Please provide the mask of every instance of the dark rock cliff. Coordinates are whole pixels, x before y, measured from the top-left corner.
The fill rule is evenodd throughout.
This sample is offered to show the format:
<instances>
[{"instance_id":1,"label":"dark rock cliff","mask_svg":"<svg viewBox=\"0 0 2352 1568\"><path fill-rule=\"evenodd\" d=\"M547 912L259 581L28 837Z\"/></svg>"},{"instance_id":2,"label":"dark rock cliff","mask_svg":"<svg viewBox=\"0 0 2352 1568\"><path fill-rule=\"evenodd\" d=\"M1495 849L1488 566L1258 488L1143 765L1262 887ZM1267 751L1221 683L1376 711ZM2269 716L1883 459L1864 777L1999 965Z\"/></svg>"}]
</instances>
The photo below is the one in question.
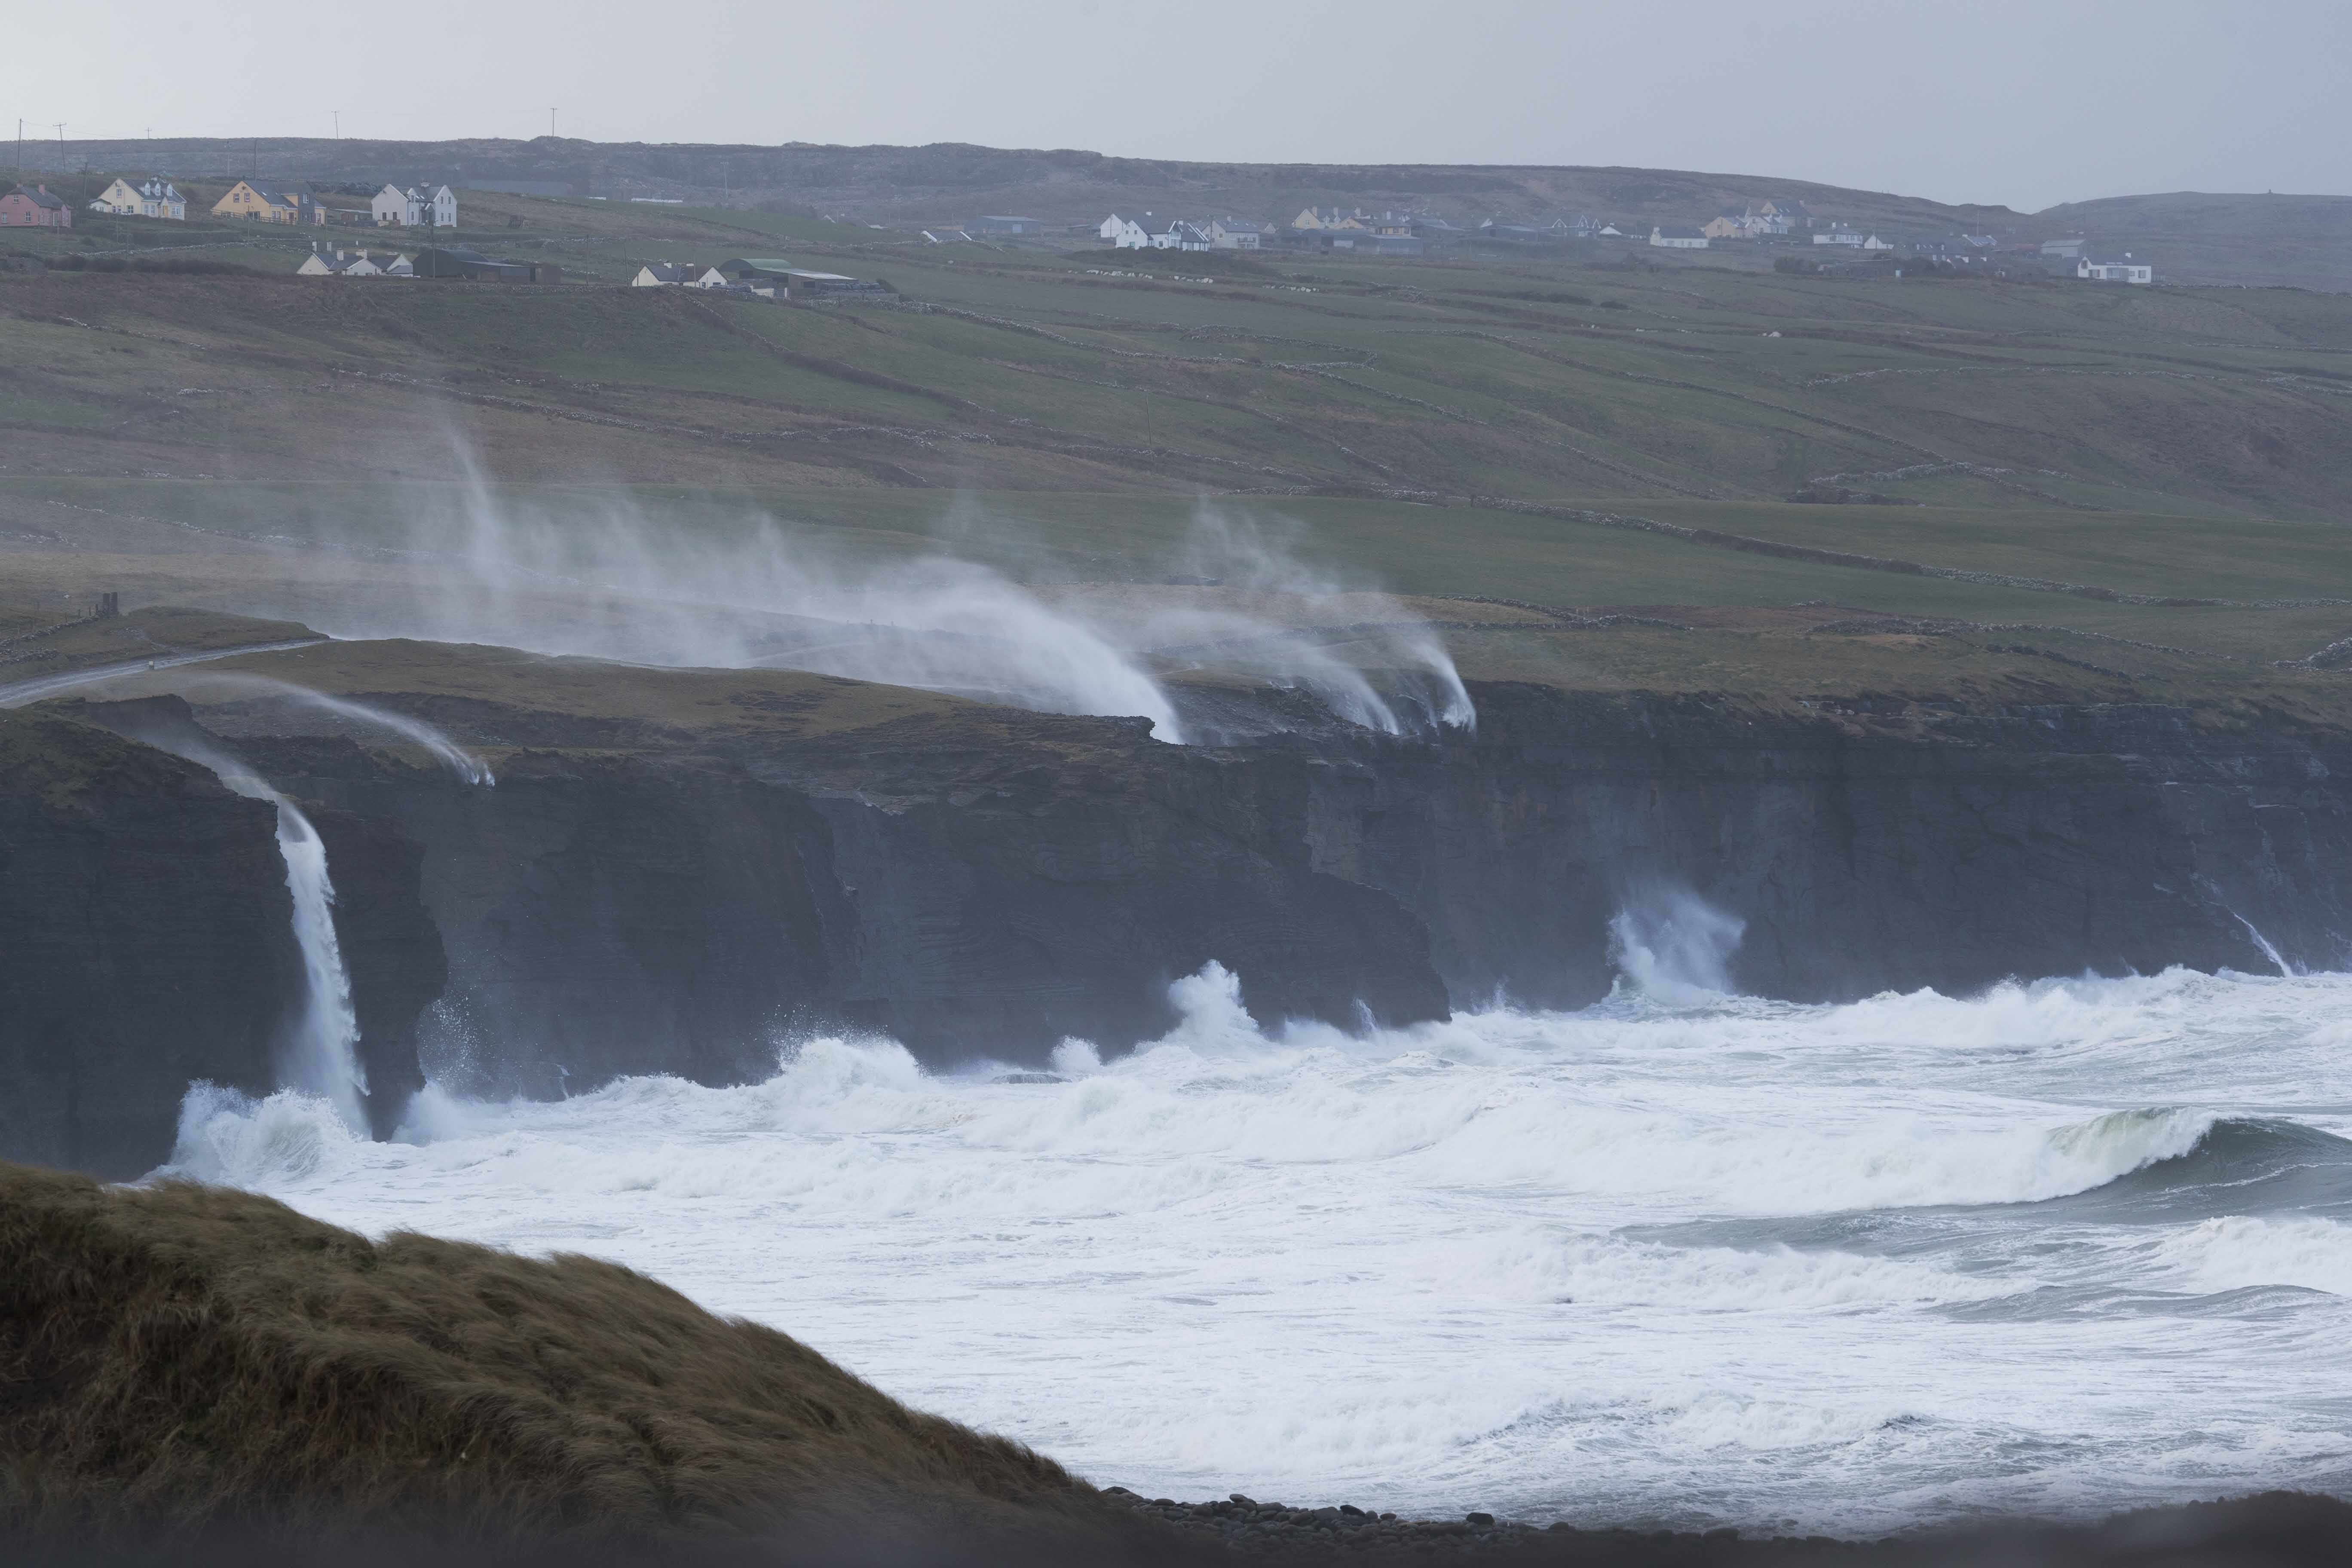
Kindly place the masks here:
<instances>
[{"instance_id":1,"label":"dark rock cliff","mask_svg":"<svg viewBox=\"0 0 2352 1568\"><path fill-rule=\"evenodd\" d=\"M2276 721L2213 728L2182 710L2148 706L2057 706L1987 715L1903 710L1761 713L1716 700L1613 697L1528 685L1479 686L1479 730L1433 747L1313 742L1321 759L1312 833L1318 868L1391 891L1432 930L1435 960L1457 1005L1504 993L1535 1005L1582 1005L1610 989L1612 920L1679 889L1746 923L1729 973L1742 990L1798 1000L1844 999L1890 988L1972 989L2011 976L2153 971L2170 964L2271 972L2272 953L2305 967L2342 965L2352 944L2352 735Z\"/></svg>"},{"instance_id":2,"label":"dark rock cliff","mask_svg":"<svg viewBox=\"0 0 2352 1568\"><path fill-rule=\"evenodd\" d=\"M1972 713L1918 705L1783 707L1481 685L1477 731L1404 742L1333 725L1208 749L1160 746L1137 722L972 710L829 731L667 731L536 710L503 717L495 788L349 738L243 732L229 742L312 815L326 840L378 1121L394 1116L424 1071L476 1092L555 1094L649 1070L725 1083L768 1072L779 1038L822 1026L887 1031L929 1059L1039 1059L1066 1035L1118 1047L1168 1027L1167 984L1214 958L1234 969L1257 1017L1408 1023L1494 998L1565 1007L1605 995L1616 974L1612 923L1651 941L1696 898L1745 929L1721 953L1731 984L1758 994L1821 1000L1926 985L1962 991L2011 975L2352 961L2352 734L2273 716L2090 704ZM0 1110L0 1152L121 1172L163 1157L176 1097L190 1077L266 1089L268 1039L299 984L268 814L183 764L105 736L100 781L65 804L15 778L0 799L5 1072L24 1089ZM484 712L446 708L439 721L488 727Z\"/></svg>"},{"instance_id":3,"label":"dark rock cliff","mask_svg":"<svg viewBox=\"0 0 2352 1568\"><path fill-rule=\"evenodd\" d=\"M272 1083L272 1040L301 973L290 932L291 907L270 805L234 795L203 768L106 732L51 717L0 712L0 1155L131 1177L169 1154L181 1093L195 1078L265 1093Z\"/></svg>"},{"instance_id":4,"label":"dark rock cliff","mask_svg":"<svg viewBox=\"0 0 2352 1568\"><path fill-rule=\"evenodd\" d=\"M533 750L502 757L494 789L397 766L349 742L296 739L239 742L281 786L351 817L385 820L423 848L421 889L448 954L448 986L423 1029L436 1072L491 1091L560 1092L629 1072L668 1071L722 1083L770 1071L778 1040L796 1029L845 1026L889 1033L929 1060L1040 1057L1066 1035L1120 1047L1169 1027L1168 984L1215 958L1234 968L1259 1016L1407 1022L1443 1015L1447 1004L1423 926L1386 892L1325 873L1308 863L1309 769L1292 758L1242 759L1163 747L1129 721L1035 717L1031 743L969 752L888 734L813 746L733 745L688 751Z\"/></svg>"}]
</instances>

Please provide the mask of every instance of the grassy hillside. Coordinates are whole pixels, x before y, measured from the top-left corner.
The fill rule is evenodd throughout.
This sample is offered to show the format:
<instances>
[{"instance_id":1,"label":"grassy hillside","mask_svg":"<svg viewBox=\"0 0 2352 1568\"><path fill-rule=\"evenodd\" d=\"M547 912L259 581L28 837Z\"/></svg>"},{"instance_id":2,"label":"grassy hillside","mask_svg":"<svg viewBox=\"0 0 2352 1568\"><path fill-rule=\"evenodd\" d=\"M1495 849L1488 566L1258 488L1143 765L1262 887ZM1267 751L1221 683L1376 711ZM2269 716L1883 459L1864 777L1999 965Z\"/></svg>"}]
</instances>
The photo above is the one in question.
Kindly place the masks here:
<instances>
[{"instance_id":1,"label":"grassy hillside","mask_svg":"<svg viewBox=\"0 0 2352 1568\"><path fill-rule=\"evenodd\" d=\"M1015 1445L906 1409L780 1332L709 1315L672 1291L618 1267L575 1257L540 1261L404 1233L372 1241L239 1191L168 1184L132 1190L27 1167L0 1164L0 1313L12 1394L0 1408L0 1525L68 1531L131 1523L257 1523L314 1529L365 1525L508 1536L566 1533L609 1540L786 1533L803 1544L851 1527L895 1531L905 1539L1015 1539L1023 1530L1114 1543L1122 1518L1055 1465Z\"/></svg>"},{"instance_id":2,"label":"grassy hillside","mask_svg":"<svg viewBox=\"0 0 2352 1568\"><path fill-rule=\"evenodd\" d=\"M665 291L68 273L0 279L15 357L0 376L0 426L15 437L11 473L446 474L436 430L467 428L505 475L634 479L925 484L1016 489L1189 489L1299 491L1339 485L1549 500L1598 496L1774 500L1814 484L1970 506L2337 517L2352 467L2347 423L2352 301L2294 292L2120 289L2070 283L1898 280L1888 265L1846 278L1791 278L1629 251L1466 257L1439 264L1024 255L770 235L681 214L665 233L574 233L549 251L616 279L649 252L710 262L754 247L893 282L913 308L788 309Z\"/></svg>"},{"instance_id":3,"label":"grassy hillside","mask_svg":"<svg viewBox=\"0 0 2352 1568\"><path fill-rule=\"evenodd\" d=\"M2106 249L2159 258L2167 275L2180 282L2229 283L2341 290L2352 287L2352 196L2175 193L2113 198L2063 205L2035 215L2035 222L2055 232L2081 233Z\"/></svg>"},{"instance_id":4,"label":"grassy hillside","mask_svg":"<svg viewBox=\"0 0 2352 1568\"><path fill-rule=\"evenodd\" d=\"M2286 289L2115 289L2046 280L1897 281L1888 265L1822 279L1622 249L1458 254L1433 261L1068 255L926 246L855 225L751 213L502 196L467 202L475 238L615 280L644 258L769 254L894 283L898 301L818 310L584 284L549 288L92 272L0 275L0 601L48 615L78 612L95 592L299 619L429 582L413 525L474 510L646 523L682 541L740 542L749 520L773 515L849 555L906 555L953 532L957 547L1042 584L1167 578L1200 508L1305 531L1307 554L1405 594L1523 601L1562 610L1673 605L1774 612L1801 604L2131 640L2252 668L2309 656L2352 634L2344 531L2352 462L2352 298ZM306 235L243 236L289 267Z\"/></svg>"}]
</instances>

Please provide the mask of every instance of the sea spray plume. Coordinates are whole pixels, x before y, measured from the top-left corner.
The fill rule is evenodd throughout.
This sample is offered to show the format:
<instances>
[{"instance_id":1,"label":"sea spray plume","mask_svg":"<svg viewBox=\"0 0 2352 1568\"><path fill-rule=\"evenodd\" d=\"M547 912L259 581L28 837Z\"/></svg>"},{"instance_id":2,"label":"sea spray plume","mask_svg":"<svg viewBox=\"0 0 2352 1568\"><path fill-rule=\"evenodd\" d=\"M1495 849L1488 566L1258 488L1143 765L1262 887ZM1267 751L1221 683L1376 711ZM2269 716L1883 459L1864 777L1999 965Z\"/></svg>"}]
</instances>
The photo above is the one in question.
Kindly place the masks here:
<instances>
[{"instance_id":1,"label":"sea spray plume","mask_svg":"<svg viewBox=\"0 0 2352 1568\"><path fill-rule=\"evenodd\" d=\"M623 496L579 494L560 515L503 497L475 471L458 489L456 505L421 505L411 523L412 553L438 563L455 581L403 606L379 605L346 616L341 627L376 636L423 631L440 639L494 641L543 652L701 667L778 666L966 694L1047 711L1146 716L1161 740L1182 740L1174 708L1154 679L1105 637L986 565L934 553L910 559L854 560L764 516L747 516L725 530L663 523Z\"/></svg>"},{"instance_id":2,"label":"sea spray plume","mask_svg":"<svg viewBox=\"0 0 2352 1568\"><path fill-rule=\"evenodd\" d=\"M1226 585L1219 602L1091 603L1085 595L1053 602L984 563L936 549L915 557L856 557L749 509L730 519L654 517L619 487L568 491L559 510L499 491L454 438L461 483L418 493L403 556L438 565L447 581L341 614L328 629L352 636L420 635L649 663L730 668L781 667L942 690L1047 711L1147 717L1162 741L1186 740L1175 706L1148 664L1228 669L1312 691L1343 719L1388 734L1421 733L1474 722L1475 709L1436 631L1388 599L1303 563L1293 547L1299 527L1233 517L1203 503L1181 554L1192 577ZM1010 541L1011 526L961 497L940 521L961 546L1035 561L1042 552ZM1335 628L1328 616L1344 594L1352 620ZM1291 619L1253 613L1250 601L1283 605Z\"/></svg>"},{"instance_id":3,"label":"sea spray plume","mask_svg":"<svg viewBox=\"0 0 2352 1568\"><path fill-rule=\"evenodd\" d=\"M1736 992L1729 966L1744 935L1745 921L1718 909L1685 887L1660 882L1629 896L1611 922L1611 959L1627 984L1643 995L1667 1006L1689 1006L1717 1001Z\"/></svg>"},{"instance_id":4,"label":"sea spray plume","mask_svg":"<svg viewBox=\"0 0 2352 1568\"><path fill-rule=\"evenodd\" d=\"M1135 615L1123 604L1125 646L1150 647L1165 660L1236 670L1311 691L1342 719L1389 734L1427 733L1442 726L1467 729L1475 724L1475 710L1437 630L1378 590L1344 582L1333 572L1307 563L1297 551L1305 528L1294 521L1236 514L1202 500L1179 554L1183 576L1226 591L1232 603L1154 603ZM1343 601L1355 618L1333 630L1312 629ZM1255 612L1251 606L1286 609L1305 626ZM1375 684L1371 670L1389 676L1388 690Z\"/></svg>"},{"instance_id":5,"label":"sea spray plume","mask_svg":"<svg viewBox=\"0 0 2352 1568\"><path fill-rule=\"evenodd\" d=\"M221 690L289 700L345 719L387 730L424 748L454 774L467 784L488 786L496 784L489 765L460 746L440 729L404 713L319 691L274 678L225 671L206 671L186 683L182 690Z\"/></svg>"}]
</instances>

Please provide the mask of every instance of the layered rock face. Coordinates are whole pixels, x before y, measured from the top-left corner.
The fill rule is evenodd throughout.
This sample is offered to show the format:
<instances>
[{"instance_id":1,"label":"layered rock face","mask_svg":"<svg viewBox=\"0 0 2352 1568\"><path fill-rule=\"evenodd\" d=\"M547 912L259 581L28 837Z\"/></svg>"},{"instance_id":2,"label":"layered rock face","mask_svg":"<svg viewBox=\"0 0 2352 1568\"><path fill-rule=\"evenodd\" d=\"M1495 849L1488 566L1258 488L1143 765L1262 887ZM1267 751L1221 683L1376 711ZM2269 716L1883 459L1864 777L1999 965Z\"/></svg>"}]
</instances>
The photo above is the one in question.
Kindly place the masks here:
<instances>
[{"instance_id":1,"label":"layered rock face","mask_svg":"<svg viewBox=\"0 0 2352 1568\"><path fill-rule=\"evenodd\" d=\"M1798 1000L1832 1000L1922 986L1967 991L2011 976L2154 971L2170 964L2269 973L2279 957L2301 966L2340 966L2352 952L2352 735L2284 723L2212 730L2179 709L2073 705L1999 713L1761 713L1708 700L1604 697L1534 686L1478 687L1479 731L1435 748L1362 745L1321 770L1311 833L1318 868L1391 891L1431 928L1435 960L1457 1005L1502 993L1528 1005L1577 1006L1606 994L1612 981L1612 922L1629 915L1633 932L1674 923L1677 895L1692 894L1746 926L1726 961L1730 982L1746 992Z\"/></svg>"},{"instance_id":2,"label":"layered rock face","mask_svg":"<svg viewBox=\"0 0 2352 1568\"><path fill-rule=\"evenodd\" d=\"M234 795L200 767L103 731L38 714L0 713L0 1155L133 1176L169 1154L179 1099L191 1079L205 1079L249 1091L267 1091L273 1079L272 1041L300 979L290 928L291 907L270 805Z\"/></svg>"},{"instance_id":3,"label":"layered rock face","mask_svg":"<svg viewBox=\"0 0 2352 1568\"><path fill-rule=\"evenodd\" d=\"M1215 959L1234 969L1257 1017L1410 1023L1493 1000L1577 1006L1607 994L1633 944L1709 943L1725 984L1804 1001L1927 985L1958 992L2013 975L2346 963L2352 925L2352 735L2259 718L2216 728L2168 708L2074 706L1993 712L1784 708L1480 685L1477 731L1405 742L1328 723L1211 749L1162 746L1138 722L969 708L823 731L671 730L412 698L454 731L510 734L493 789L349 737L231 732L227 742L310 813L326 841L376 1117L388 1124L425 1073L472 1092L555 1095L640 1071L735 1082L771 1071L779 1041L820 1027L887 1032L929 1060L1040 1060L1067 1035L1115 1048L1168 1028L1167 984ZM269 808L229 795L196 767L59 719L9 719L68 763L12 776L0 797L2 1070L17 1091L0 1104L0 1153L128 1174L164 1157L177 1098L192 1078L267 1089L273 1035L300 993Z\"/></svg>"},{"instance_id":4,"label":"layered rock face","mask_svg":"<svg viewBox=\"0 0 2352 1568\"><path fill-rule=\"evenodd\" d=\"M435 1074L490 1092L561 1093L630 1072L667 1071L722 1083L772 1071L779 1041L813 1027L887 1032L929 1060L1038 1059L1068 1035L1116 1048L1170 1027L1169 983L1218 959L1239 974L1247 1004L1261 1016L1406 1022L1444 1015L1447 1003L1423 927L1391 895L1309 865L1310 767L1292 758L1242 760L1163 747L1128 721L1024 716L1025 743L973 753L884 736L813 747L733 745L678 753L536 750L502 759L495 790L394 768L345 741L241 742L281 786L351 817L382 819L423 847L421 889L448 952L448 986L423 1028Z\"/></svg>"}]
</instances>

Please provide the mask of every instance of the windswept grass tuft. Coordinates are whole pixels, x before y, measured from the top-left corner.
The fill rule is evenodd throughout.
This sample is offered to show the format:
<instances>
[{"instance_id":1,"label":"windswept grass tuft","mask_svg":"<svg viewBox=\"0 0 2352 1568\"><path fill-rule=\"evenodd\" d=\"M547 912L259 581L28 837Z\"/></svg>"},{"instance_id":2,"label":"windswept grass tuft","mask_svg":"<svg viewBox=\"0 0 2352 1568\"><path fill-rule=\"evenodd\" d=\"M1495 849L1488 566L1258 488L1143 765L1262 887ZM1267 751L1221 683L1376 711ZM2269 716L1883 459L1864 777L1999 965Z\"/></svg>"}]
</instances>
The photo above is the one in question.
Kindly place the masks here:
<instances>
[{"instance_id":1,"label":"windswept grass tuft","mask_svg":"<svg viewBox=\"0 0 2352 1568\"><path fill-rule=\"evenodd\" d=\"M404 1232L377 1241L310 1220L267 1197L181 1183L123 1189L44 1169L0 1163L0 1528L53 1539L129 1530L409 1532L473 1541L804 1542L876 1524L932 1539L1108 1539L1128 1531L1091 1488L1022 1446L906 1408L780 1331L710 1315L674 1291L620 1267L575 1256L537 1260Z\"/></svg>"}]
</instances>

